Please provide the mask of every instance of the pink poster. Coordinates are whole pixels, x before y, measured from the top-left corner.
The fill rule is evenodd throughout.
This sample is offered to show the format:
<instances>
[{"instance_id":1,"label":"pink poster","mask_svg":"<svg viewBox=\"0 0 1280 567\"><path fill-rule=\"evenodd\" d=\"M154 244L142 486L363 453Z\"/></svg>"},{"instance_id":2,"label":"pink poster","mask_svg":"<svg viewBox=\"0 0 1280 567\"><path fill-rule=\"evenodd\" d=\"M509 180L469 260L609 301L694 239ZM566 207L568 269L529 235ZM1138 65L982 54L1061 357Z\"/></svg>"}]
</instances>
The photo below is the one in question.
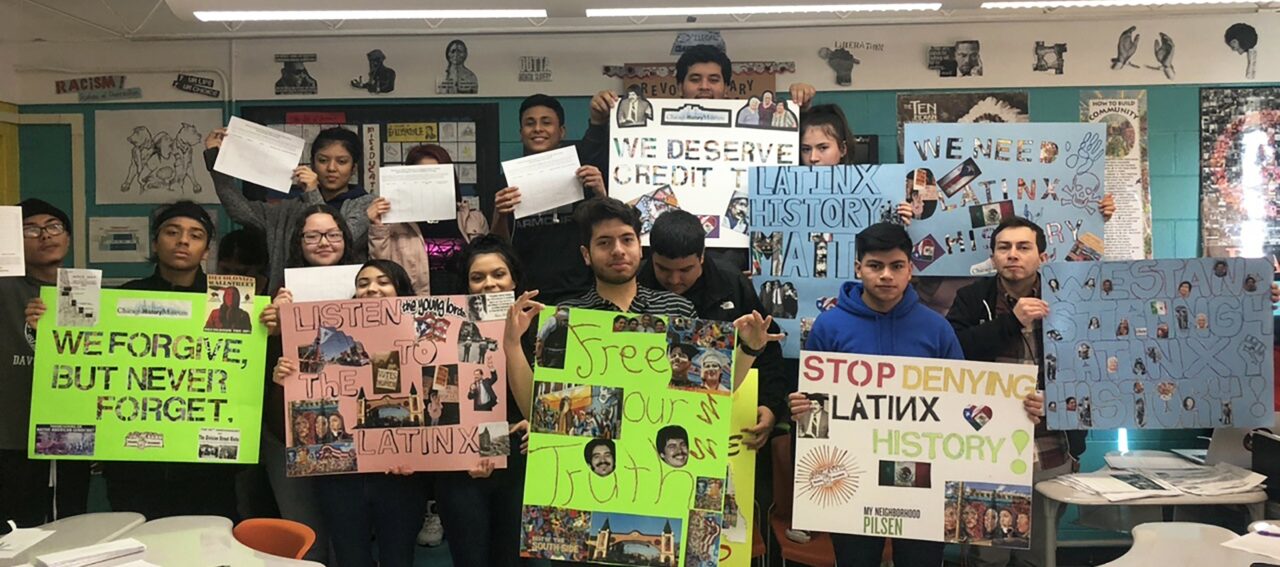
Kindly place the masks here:
<instances>
[{"instance_id":1,"label":"pink poster","mask_svg":"<svg viewBox=\"0 0 1280 567\"><path fill-rule=\"evenodd\" d=\"M296 359L300 371L285 382L287 469L289 477L364 472L386 472L396 466L419 471L465 470L485 459L504 469L510 449L508 433L505 358L499 348L505 317L514 297L509 293L481 295L364 299L287 304L280 312L284 355Z\"/></svg>"}]
</instances>

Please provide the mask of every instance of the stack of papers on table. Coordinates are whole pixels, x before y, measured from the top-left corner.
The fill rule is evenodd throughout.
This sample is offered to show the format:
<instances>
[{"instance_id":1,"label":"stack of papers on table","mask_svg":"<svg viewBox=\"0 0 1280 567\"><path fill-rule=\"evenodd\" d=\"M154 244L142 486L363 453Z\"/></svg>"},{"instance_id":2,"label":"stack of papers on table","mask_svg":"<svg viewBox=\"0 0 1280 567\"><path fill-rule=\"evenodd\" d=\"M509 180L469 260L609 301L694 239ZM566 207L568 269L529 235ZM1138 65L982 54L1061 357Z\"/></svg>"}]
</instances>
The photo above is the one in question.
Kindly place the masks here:
<instances>
[{"instance_id":1,"label":"stack of papers on table","mask_svg":"<svg viewBox=\"0 0 1280 567\"><path fill-rule=\"evenodd\" d=\"M146 546L135 539L125 539L38 556L35 562L36 567L120 567L145 559L146 551Z\"/></svg>"},{"instance_id":2,"label":"stack of papers on table","mask_svg":"<svg viewBox=\"0 0 1280 567\"><path fill-rule=\"evenodd\" d=\"M1165 497L1186 495L1211 496L1248 492L1256 489L1266 480L1266 476L1226 463L1220 463L1212 467L1200 466L1195 468L1114 470L1108 469L1090 473L1081 473L1057 477L1057 481L1084 492L1100 496L1114 502L1153 497Z\"/></svg>"}]
</instances>

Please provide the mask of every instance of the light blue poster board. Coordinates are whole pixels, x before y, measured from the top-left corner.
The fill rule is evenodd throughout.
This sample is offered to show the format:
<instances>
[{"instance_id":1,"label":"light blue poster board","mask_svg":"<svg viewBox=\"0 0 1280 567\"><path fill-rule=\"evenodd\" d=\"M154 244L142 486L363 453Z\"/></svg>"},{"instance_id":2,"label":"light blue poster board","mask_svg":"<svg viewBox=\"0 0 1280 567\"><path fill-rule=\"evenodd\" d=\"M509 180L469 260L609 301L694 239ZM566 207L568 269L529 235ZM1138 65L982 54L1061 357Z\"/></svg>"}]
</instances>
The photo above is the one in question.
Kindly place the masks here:
<instances>
[{"instance_id":1,"label":"light blue poster board","mask_svg":"<svg viewBox=\"0 0 1280 567\"><path fill-rule=\"evenodd\" d=\"M892 192L892 199L911 202L916 216L908 230L915 245L912 258L917 276L978 276L992 274L990 234L1003 218L1014 215L1028 218L1045 229L1050 260L1100 260L1103 252L1103 222L1098 204L1104 193L1104 155L1105 125L1068 123L1006 124L978 123L970 124L906 124L905 131L904 162L912 173L903 192Z\"/></svg>"},{"instance_id":2,"label":"light blue poster board","mask_svg":"<svg viewBox=\"0 0 1280 567\"><path fill-rule=\"evenodd\" d=\"M864 228L889 217L896 206L896 195L900 194L906 171L902 165L753 167L750 182L752 281L768 315L772 315L787 337L782 344L784 357L798 357L813 320L822 312L834 306L842 283L854 279L854 236Z\"/></svg>"},{"instance_id":3,"label":"light blue poster board","mask_svg":"<svg viewBox=\"0 0 1280 567\"><path fill-rule=\"evenodd\" d=\"M1123 262L1046 264L1041 270L1041 292L1051 311L1044 323L1044 371L1048 424L1051 429L1112 429L1121 427L1155 429L1269 426L1273 424L1273 325L1269 293L1273 268L1267 259L1203 258Z\"/></svg>"}]
</instances>

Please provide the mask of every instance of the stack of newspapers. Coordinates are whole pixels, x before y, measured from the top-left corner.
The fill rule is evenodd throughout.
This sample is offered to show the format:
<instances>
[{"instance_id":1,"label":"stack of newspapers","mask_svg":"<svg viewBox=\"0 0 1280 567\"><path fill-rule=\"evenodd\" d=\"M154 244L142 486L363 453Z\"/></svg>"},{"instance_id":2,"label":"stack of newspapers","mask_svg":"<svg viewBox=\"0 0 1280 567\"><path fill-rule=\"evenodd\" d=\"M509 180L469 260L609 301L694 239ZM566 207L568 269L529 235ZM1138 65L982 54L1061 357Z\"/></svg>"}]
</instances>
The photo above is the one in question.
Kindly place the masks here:
<instances>
[{"instance_id":1,"label":"stack of newspapers","mask_svg":"<svg viewBox=\"0 0 1280 567\"><path fill-rule=\"evenodd\" d=\"M1202 496L1217 496L1254 491L1266 481L1266 476L1226 463L1219 463L1213 466L1198 465L1187 467L1160 469L1149 468L1121 469L1109 468L1089 473L1080 473L1062 476L1054 480L1083 492L1100 496L1114 502L1153 497L1167 497L1187 495Z\"/></svg>"}]
</instances>

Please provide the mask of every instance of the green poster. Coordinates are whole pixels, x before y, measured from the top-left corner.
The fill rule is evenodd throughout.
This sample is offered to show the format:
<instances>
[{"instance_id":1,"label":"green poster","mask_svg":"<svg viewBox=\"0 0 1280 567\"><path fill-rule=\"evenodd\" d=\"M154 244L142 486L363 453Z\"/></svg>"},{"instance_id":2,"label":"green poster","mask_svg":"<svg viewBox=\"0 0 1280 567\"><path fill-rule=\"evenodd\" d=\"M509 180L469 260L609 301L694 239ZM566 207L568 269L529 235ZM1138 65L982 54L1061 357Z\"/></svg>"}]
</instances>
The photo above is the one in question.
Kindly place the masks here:
<instances>
[{"instance_id":1,"label":"green poster","mask_svg":"<svg viewBox=\"0 0 1280 567\"><path fill-rule=\"evenodd\" d=\"M248 463L257 463L262 408L266 330L257 321L268 300L236 287L213 288L206 294L102 289L95 305L96 317L80 319L85 326L59 326L58 309L69 309L75 302L59 302L58 288L44 287L41 296L48 309L38 324L29 437L29 457L39 459ZM85 302L77 306L83 314Z\"/></svg>"},{"instance_id":2,"label":"green poster","mask_svg":"<svg viewBox=\"0 0 1280 567\"><path fill-rule=\"evenodd\" d=\"M537 330L535 374L523 516L522 552L524 556L608 564L711 567L718 564L730 450L729 437L735 335L731 323L561 308L544 316Z\"/></svg>"}]
</instances>

